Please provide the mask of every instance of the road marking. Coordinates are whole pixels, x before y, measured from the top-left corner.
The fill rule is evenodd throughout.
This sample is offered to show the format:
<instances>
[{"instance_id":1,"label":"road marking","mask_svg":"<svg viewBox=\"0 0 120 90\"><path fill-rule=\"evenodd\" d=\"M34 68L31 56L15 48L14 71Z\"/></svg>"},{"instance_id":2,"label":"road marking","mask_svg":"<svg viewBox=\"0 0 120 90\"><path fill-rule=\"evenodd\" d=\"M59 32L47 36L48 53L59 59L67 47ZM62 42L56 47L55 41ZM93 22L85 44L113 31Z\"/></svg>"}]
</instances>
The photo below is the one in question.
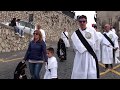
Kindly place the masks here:
<instances>
[{"instance_id":1,"label":"road marking","mask_svg":"<svg viewBox=\"0 0 120 90\"><path fill-rule=\"evenodd\" d=\"M116 68L120 67L120 64L114 67L112 68L114 69L118 69Z\"/></svg>"},{"instance_id":2,"label":"road marking","mask_svg":"<svg viewBox=\"0 0 120 90\"><path fill-rule=\"evenodd\" d=\"M109 69L104 72L102 72L101 71L100 76L107 74L108 72L112 72L115 73L115 74L120 76L120 73L118 71L114 70L115 69L119 68L120 66L120 64L114 67L113 68L113 69ZM17 58L9 60L1 58L0 61L1 62L8 62L15 61L21 59L23 59L23 57L19 58ZM101 63L98 64L103 67L104 69L105 67L105 65Z\"/></svg>"},{"instance_id":3,"label":"road marking","mask_svg":"<svg viewBox=\"0 0 120 90\"><path fill-rule=\"evenodd\" d=\"M110 69L106 70L105 72L101 72L100 75L103 75L111 71L110 70Z\"/></svg>"},{"instance_id":4,"label":"road marking","mask_svg":"<svg viewBox=\"0 0 120 90\"><path fill-rule=\"evenodd\" d=\"M120 73L118 71L112 70L110 71L120 76Z\"/></svg>"},{"instance_id":5,"label":"road marking","mask_svg":"<svg viewBox=\"0 0 120 90\"><path fill-rule=\"evenodd\" d=\"M102 72L101 71L100 76L107 74L109 72L113 72L115 74L120 76L120 73L118 71L114 70L115 69L116 69L120 67L120 64L114 67L113 68L113 69L109 69L104 72ZM103 67L104 69L105 67L105 65L101 63L98 64Z\"/></svg>"},{"instance_id":6,"label":"road marking","mask_svg":"<svg viewBox=\"0 0 120 90\"><path fill-rule=\"evenodd\" d=\"M0 62L8 62L15 61L21 59L23 59L23 57L19 58L17 58L9 60L5 59L0 59Z\"/></svg>"},{"instance_id":7,"label":"road marking","mask_svg":"<svg viewBox=\"0 0 120 90\"><path fill-rule=\"evenodd\" d=\"M99 63L99 65L105 68L105 65L101 63Z\"/></svg>"}]
</instances>

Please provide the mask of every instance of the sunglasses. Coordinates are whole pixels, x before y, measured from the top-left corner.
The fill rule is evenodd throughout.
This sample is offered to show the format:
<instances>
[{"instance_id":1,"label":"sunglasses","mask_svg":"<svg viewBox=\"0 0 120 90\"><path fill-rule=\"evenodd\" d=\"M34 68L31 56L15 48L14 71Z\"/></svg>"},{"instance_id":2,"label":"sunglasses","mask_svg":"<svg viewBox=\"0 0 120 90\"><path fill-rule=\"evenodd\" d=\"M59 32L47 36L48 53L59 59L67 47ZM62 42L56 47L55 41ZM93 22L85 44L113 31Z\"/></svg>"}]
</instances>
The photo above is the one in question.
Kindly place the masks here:
<instances>
[{"instance_id":1,"label":"sunglasses","mask_svg":"<svg viewBox=\"0 0 120 90\"><path fill-rule=\"evenodd\" d=\"M83 22L84 23L87 21L79 21L81 24Z\"/></svg>"},{"instance_id":2,"label":"sunglasses","mask_svg":"<svg viewBox=\"0 0 120 90\"><path fill-rule=\"evenodd\" d=\"M51 53L46 53L49 55Z\"/></svg>"},{"instance_id":3,"label":"sunglasses","mask_svg":"<svg viewBox=\"0 0 120 90\"><path fill-rule=\"evenodd\" d=\"M33 35L38 35L38 33L33 33Z\"/></svg>"}]
</instances>

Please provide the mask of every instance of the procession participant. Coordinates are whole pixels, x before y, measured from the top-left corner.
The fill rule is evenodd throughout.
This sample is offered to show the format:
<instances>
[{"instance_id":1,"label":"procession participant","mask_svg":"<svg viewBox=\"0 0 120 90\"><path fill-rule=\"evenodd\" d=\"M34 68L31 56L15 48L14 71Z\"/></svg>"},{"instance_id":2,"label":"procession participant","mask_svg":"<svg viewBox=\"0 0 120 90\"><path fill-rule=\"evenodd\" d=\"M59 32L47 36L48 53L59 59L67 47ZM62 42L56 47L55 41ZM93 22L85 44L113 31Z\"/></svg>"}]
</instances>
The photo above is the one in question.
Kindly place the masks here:
<instances>
[{"instance_id":1,"label":"procession participant","mask_svg":"<svg viewBox=\"0 0 120 90\"><path fill-rule=\"evenodd\" d=\"M45 67L46 69L45 76L44 74L44 79L57 79L58 78L57 73L57 68L58 68L56 56L55 58L54 53L54 49L51 47L50 46L47 50L48 62Z\"/></svg>"},{"instance_id":2,"label":"procession participant","mask_svg":"<svg viewBox=\"0 0 120 90\"><path fill-rule=\"evenodd\" d=\"M59 58L61 62L62 62L67 59L66 49L64 41L60 38L57 44L57 55Z\"/></svg>"},{"instance_id":3,"label":"procession participant","mask_svg":"<svg viewBox=\"0 0 120 90\"><path fill-rule=\"evenodd\" d=\"M118 41L118 37L115 33L110 30L110 25L109 24L105 24L105 25L104 29L105 27L104 31L105 30L103 34L103 38L101 44L102 42L102 63L105 64L105 68L108 69L110 64L112 70L113 66L113 65L115 58L115 51L119 48Z\"/></svg>"},{"instance_id":4,"label":"procession participant","mask_svg":"<svg viewBox=\"0 0 120 90\"><path fill-rule=\"evenodd\" d=\"M103 36L101 32L99 32L98 28L97 30L97 25L92 26L94 27L97 33L99 39L98 39L96 43L96 47L95 51L99 62L101 61L101 46L102 36Z\"/></svg>"},{"instance_id":5,"label":"procession participant","mask_svg":"<svg viewBox=\"0 0 120 90\"><path fill-rule=\"evenodd\" d=\"M64 30L61 34L61 40L62 38L65 44L66 48L70 47L69 39L67 29L65 27Z\"/></svg>"},{"instance_id":6,"label":"procession participant","mask_svg":"<svg viewBox=\"0 0 120 90\"><path fill-rule=\"evenodd\" d=\"M87 17L85 15L81 15L78 19L80 27L80 28L73 33L71 37L73 43L73 47L75 51L75 55L73 67L71 78L72 79L95 79L99 78L99 70L97 57L94 51L95 49L95 43L98 39L97 33L96 32L94 28L91 28L86 26L87 22Z\"/></svg>"}]
</instances>

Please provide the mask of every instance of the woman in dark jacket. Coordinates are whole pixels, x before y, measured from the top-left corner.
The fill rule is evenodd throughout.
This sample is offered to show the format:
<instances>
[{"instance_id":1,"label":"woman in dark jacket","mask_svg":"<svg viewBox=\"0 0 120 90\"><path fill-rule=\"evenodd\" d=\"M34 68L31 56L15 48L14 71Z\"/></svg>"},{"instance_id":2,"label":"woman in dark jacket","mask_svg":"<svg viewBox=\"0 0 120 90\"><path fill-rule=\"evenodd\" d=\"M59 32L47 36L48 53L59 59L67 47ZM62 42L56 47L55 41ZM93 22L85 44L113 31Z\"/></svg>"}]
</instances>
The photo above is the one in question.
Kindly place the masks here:
<instances>
[{"instance_id":1,"label":"woman in dark jacket","mask_svg":"<svg viewBox=\"0 0 120 90\"><path fill-rule=\"evenodd\" d=\"M57 54L60 59L60 61L66 60L66 49L64 41L60 38L57 44Z\"/></svg>"},{"instance_id":2,"label":"woman in dark jacket","mask_svg":"<svg viewBox=\"0 0 120 90\"><path fill-rule=\"evenodd\" d=\"M31 79L40 79L40 78L39 74L41 69L44 62L47 62L46 47L46 45L42 38L42 35L40 31L39 30L35 30L33 34L34 35L34 39L29 43L28 49L24 58L24 60L28 60L29 64L30 73L31 75Z\"/></svg>"}]
</instances>

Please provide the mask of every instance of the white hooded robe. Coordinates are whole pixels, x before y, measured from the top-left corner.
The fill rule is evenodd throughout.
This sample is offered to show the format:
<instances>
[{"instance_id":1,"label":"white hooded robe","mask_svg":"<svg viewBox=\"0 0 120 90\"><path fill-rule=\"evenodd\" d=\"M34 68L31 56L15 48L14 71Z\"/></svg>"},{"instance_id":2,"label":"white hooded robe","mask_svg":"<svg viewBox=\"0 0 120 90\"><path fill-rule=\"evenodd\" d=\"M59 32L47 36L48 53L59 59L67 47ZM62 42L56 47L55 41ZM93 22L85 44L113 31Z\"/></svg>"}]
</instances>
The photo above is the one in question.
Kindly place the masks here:
<instances>
[{"instance_id":1,"label":"white hooded robe","mask_svg":"<svg viewBox=\"0 0 120 90\"><path fill-rule=\"evenodd\" d=\"M118 40L118 37L114 32L110 31L108 32L103 32L106 33L106 34L109 38L110 36L113 43L114 43L114 47L113 47L107 39L103 36L102 43L101 41L102 45L102 63L105 64L113 64L114 63L113 58L113 48L115 48L118 47L119 48ZM109 46L109 47L108 48L108 46ZM115 57L116 57L116 56L115 55ZM118 49L118 50L119 50L119 49Z\"/></svg>"},{"instance_id":2,"label":"white hooded robe","mask_svg":"<svg viewBox=\"0 0 120 90\"><path fill-rule=\"evenodd\" d=\"M63 40L64 41L66 47L70 47L70 43L69 43L69 40L67 38L68 37L68 32L67 31L65 31L66 36L64 34L63 32L61 33L61 37ZM67 36L67 37L66 37Z\"/></svg>"},{"instance_id":3,"label":"white hooded robe","mask_svg":"<svg viewBox=\"0 0 120 90\"><path fill-rule=\"evenodd\" d=\"M77 32L74 32L71 37L73 43L73 47L75 51L75 56L74 60L72 73L71 78L72 79L97 79L97 75L96 64L95 60L91 54L90 54L82 43L79 39L76 33ZM91 46L93 49L94 51L95 49L95 43L98 39L98 37L95 29L91 28L85 28L87 29L83 31L79 28L80 31L85 38ZM87 39L85 35L86 33L90 33L91 34L91 38Z\"/></svg>"},{"instance_id":4,"label":"white hooded robe","mask_svg":"<svg viewBox=\"0 0 120 90\"><path fill-rule=\"evenodd\" d=\"M101 44L102 38L103 36L101 32L97 32L98 38L98 40L96 42L96 48L95 52L97 56L99 63L101 60Z\"/></svg>"}]
</instances>

